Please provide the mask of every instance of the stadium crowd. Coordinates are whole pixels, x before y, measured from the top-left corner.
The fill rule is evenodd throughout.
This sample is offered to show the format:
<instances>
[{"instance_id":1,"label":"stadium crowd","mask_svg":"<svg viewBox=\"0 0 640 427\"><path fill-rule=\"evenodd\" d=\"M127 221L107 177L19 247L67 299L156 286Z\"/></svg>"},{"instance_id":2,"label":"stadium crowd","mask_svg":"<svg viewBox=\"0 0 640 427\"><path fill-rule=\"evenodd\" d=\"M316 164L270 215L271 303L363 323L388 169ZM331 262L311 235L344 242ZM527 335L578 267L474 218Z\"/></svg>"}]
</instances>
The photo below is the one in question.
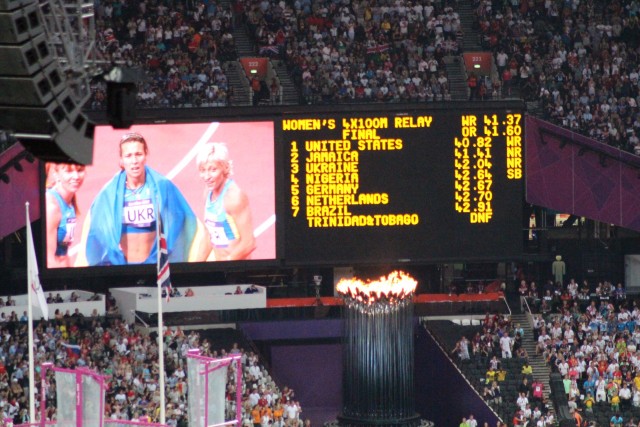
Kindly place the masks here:
<instances>
[{"instance_id":1,"label":"stadium crowd","mask_svg":"<svg viewBox=\"0 0 640 427\"><path fill-rule=\"evenodd\" d=\"M533 369L529 363L529 355L523 345L524 330L522 326L511 321L510 316L497 313L487 313L482 322L480 330L469 339L465 335L457 342L452 352L469 376L482 375L482 378L472 378L481 396L504 420L504 425L522 426L526 425L539 427L554 426L557 420L553 412L549 410L550 405L543 393L544 385L533 378Z\"/></svg>"},{"instance_id":2,"label":"stadium crowd","mask_svg":"<svg viewBox=\"0 0 640 427\"><path fill-rule=\"evenodd\" d=\"M226 106L233 94L221 64L236 57L231 7L221 7L216 1L197 2L169 1L156 0L133 2L118 0L108 0L95 3L96 48L101 60L107 64L140 69L144 72L140 79L137 96L138 106L143 108L164 107ZM93 85L90 105L92 109L106 108L107 82L99 81Z\"/></svg>"},{"instance_id":3,"label":"stadium crowd","mask_svg":"<svg viewBox=\"0 0 640 427\"><path fill-rule=\"evenodd\" d=\"M640 354L638 348L640 341L640 308L637 301L628 297L622 283L617 285L604 281L592 286L585 280L580 284L573 278L564 284L550 280L542 286L522 280L518 288L518 293L531 309L533 314L533 336L537 356L542 356L553 372L559 373L562 378L570 413L575 419L578 427L589 424L619 426L637 426L640 421ZM521 325L512 323L509 316L496 313L486 315L478 332L469 339L465 335L458 341L452 351L466 375L484 374L477 386L481 395L489 405L514 426L532 426L541 427L553 425L558 421L548 409L551 403L544 396L544 385L534 379L529 355L522 343L524 332ZM517 388L506 390L505 384L513 384L514 378L518 383ZM475 366L480 369L467 368Z\"/></svg>"},{"instance_id":4,"label":"stadium crowd","mask_svg":"<svg viewBox=\"0 0 640 427\"><path fill-rule=\"evenodd\" d=\"M459 53L458 41L462 35L459 17L454 8L455 2L439 0L364 1L342 2L299 0L292 3L240 0L230 5L207 0L200 2L173 2L153 0L134 4L116 0L99 3L96 9L97 47L105 62L143 69L145 76L138 86L138 102L141 107L184 107L229 105L232 95L224 70L224 62L237 58L233 36L234 25L244 26L256 43L256 54L285 60L291 75L306 103L343 102L430 101L451 99L449 84L443 62L444 56ZM106 102L106 84L100 81L93 86L91 105L93 109L105 108Z\"/></svg>"},{"instance_id":5,"label":"stadium crowd","mask_svg":"<svg viewBox=\"0 0 640 427\"><path fill-rule=\"evenodd\" d=\"M159 366L157 333L147 334L122 321L111 299L109 313L103 317L74 314L34 324L36 404L37 419L40 414L40 376L42 363L49 362L60 368L72 369L83 367L105 376L106 385L104 411L106 420L125 420L151 422L159 422L160 415ZM253 351L244 351L236 342L228 348L215 348L212 342L195 331L185 332L179 327L166 327L163 333L165 356L166 424L173 427L188 425L188 398L186 356L189 349L199 349L201 356L216 358L239 353L242 372L242 407L243 425L302 426L301 409L293 390L285 386L280 390ZM11 316L11 320L0 323L0 426L8 420L18 424L29 422L28 405L28 319ZM46 405L45 412L47 420L56 420L56 378L54 370L47 370ZM226 419L235 419L236 373L234 365L230 365L227 372L226 407Z\"/></svg>"},{"instance_id":6,"label":"stadium crowd","mask_svg":"<svg viewBox=\"0 0 640 427\"><path fill-rule=\"evenodd\" d=\"M96 4L97 47L106 62L144 68L145 77L139 85L138 100L141 107L222 106L232 103L233 89L228 84L224 63L236 59L234 28L245 28L254 41L257 55L284 60L304 103L377 102L424 102L452 99L443 58L460 53L460 40L477 34L464 34L456 7L459 2L451 0L360 0L348 2L321 0L269 1L241 0L227 3L210 0L191 2L150 0L136 3L111 0ZM633 0L600 1L473 0L477 16L477 30L484 48L493 51L498 73L470 88L473 99L517 95L527 100L538 100L543 118L618 148L640 154L640 80L638 2ZM102 82L94 85L91 108L105 108L107 86Z\"/></svg>"},{"instance_id":7,"label":"stadium crowd","mask_svg":"<svg viewBox=\"0 0 640 427\"><path fill-rule=\"evenodd\" d=\"M506 1L474 0L483 47L492 50L498 71L494 83L502 86L503 95L519 94L526 100L540 100L542 118L618 148L639 154L640 114L638 107L640 100L640 46L638 14L640 5L636 0L601 1L597 0L545 1L511 0Z\"/></svg>"},{"instance_id":8,"label":"stadium crowd","mask_svg":"<svg viewBox=\"0 0 640 427\"><path fill-rule=\"evenodd\" d=\"M460 20L454 8L455 2L435 0L360 1L297 0L291 3L243 0L243 15L250 35L254 37L260 53L285 60L291 76L300 91L305 103L376 102L422 102L451 99L448 80L443 61L445 56L458 54L458 40L462 35Z\"/></svg>"},{"instance_id":9,"label":"stadium crowd","mask_svg":"<svg viewBox=\"0 0 640 427\"><path fill-rule=\"evenodd\" d=\"M640 358L637 352L637 346L640 341L640 308L635 300L628 298L622 283L617 285L604 281L592 288L586 280L579 284L573 278L565 285L550 281L540 289L533 283L521 285L520 292L540 312L534 316L534 336L537 343L536 352L542 355L553 371L559 373L562 377L569 408L579 424L593 421L601 425L609 424L613 426L637 425L640 420Z\"/></svg>"},{"instance_id":10,"label":"stadium crowd","mask_svg":"<svg viewBox=\"0 0 640 427\"><path fill-rule=\"evenodd\" d=\"M562 376L571 411L587 419L595 419L602 413L614 424L613 417L625 416L625 425L634 417L636 426L640 415L640 409L632 411L631 408L640 408L640 367L636 346L640 336L640 328L635 328L640 316L636 301L628 302L622 285L614 286L607 282L599 283L593 294L586 281L580 286L572 279L566 287L547 285L540 302L540 307L549 306L534 321L539 353L543 355L553 370ZM533 294L534 301L540 298Z\"/></svg>"}]
</instances>

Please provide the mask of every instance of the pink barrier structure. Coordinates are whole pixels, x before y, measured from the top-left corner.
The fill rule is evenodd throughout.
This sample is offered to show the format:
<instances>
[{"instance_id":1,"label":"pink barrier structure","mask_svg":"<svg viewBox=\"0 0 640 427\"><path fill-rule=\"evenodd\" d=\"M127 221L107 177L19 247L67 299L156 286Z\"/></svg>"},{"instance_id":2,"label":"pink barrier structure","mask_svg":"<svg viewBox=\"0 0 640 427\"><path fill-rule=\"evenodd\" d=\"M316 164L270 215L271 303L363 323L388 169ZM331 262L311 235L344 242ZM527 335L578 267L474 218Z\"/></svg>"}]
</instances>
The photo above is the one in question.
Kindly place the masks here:
<instances>
[{"instance_id":1,"label":"pink barrier structure","mask_svg":"<svg viewBox=\"0 0 640 427\"><path fill-rule=\"evenodd\" d=\"M104 381L105 377L85 368L78 368L74 370L55 367L52 363L45 363L41 365L40 422L32 425L43 427L47 425L53 425L61 427L82 427L103 426L104 406ZM57 421L50 423L46 421L46 370L55 371L57 390Z\"/></svg>"},{"instance_id":2,"label":"pink barrier structure","mask_svg":"<svg viewBox=\"0 0 640 427\"><path fill-rule=\"evenodd\" d=\"M38 427L42 426L41 422L26 423L20 424L15 424L9 421L0 421L0 427ZM50 427L56 426L56 422L54 421L46 421L44 425L47 426L52 426Z\"/></svg>"},{"instance_id":3,"label":"pink barrier structure","mask_svg":"<svg viewBox=\"0 0 640 427\"><path fill-rule=\"evenodd\" d=\"M119 420L104 420L104 426L113 427L127 427L132 426L153 427L167 427L166 424L146 422L137 421Z\"/></svg>"},{"instance_id":4,"label":"pink barrier structure","mask_svg":"<svg viewBox=\"0 0 640 427\"><path fill-rule=\"evenodd\" d=\"M187 357L189 400L189 413L190 427L219 427L229 425L241 426L242 406L242 369L240 361L242 355L236 354L218 359L201 356L198 348L188 351ZM224 401L226 386L226 370L221 372L235 361L236 372L236 385L235 420L224 420L225 407Z\"/></svg>"},{"instance_id":5,"label":"pink barrier structure","mask_svg":"<svg viewBox=\"0 0 640 427\"><path fill-rule=\"evenodd\" d=\"M158 423L144 422L137 421L119 420L104 420L104 426L113 427L127 427L131 426L154 427L167 427L167 425ZM0 427L39 427L43 425L39 422L19 424L14 424L10 422L0 422ZM52 427L57 427L57 423L54 421L46 421L44 425ZM89 425L84 427L90 427Z\"/></svg>"}]
</instances>

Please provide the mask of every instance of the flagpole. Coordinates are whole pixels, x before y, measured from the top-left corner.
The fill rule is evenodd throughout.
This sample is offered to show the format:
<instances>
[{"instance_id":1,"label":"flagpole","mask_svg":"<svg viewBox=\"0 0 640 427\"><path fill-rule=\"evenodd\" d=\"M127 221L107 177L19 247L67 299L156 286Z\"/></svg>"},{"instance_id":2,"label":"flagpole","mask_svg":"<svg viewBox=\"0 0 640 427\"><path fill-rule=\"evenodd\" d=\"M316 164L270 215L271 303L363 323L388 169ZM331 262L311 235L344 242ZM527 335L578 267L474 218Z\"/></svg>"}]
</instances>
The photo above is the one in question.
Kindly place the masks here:
<instances>
[{"instance_id":1,"label":"flagpole","mask_svg":"<svg viewBox=\"0 0 640 427\"><path fill-rule=\"evenodd\" d=\"M29 372L29 423L35 423L35 373L33 323L32 294L30 279L34 266L30 264L33 262L28 249L27 260L27 291L28 299L27 303L28 327L28 350ZM29 202L25 202L26 211L27 241L27 245L33 245L33 239L31 233L31 227L29 213ZM43 420L41 420L41 425L44 425Z\"/></svg>"},{"instance_id":2,"label":"flagpole","mask_svg":"<svg viewBox=\"0 0 640 427\"><path fill-rule=\"evenodd\" d=\"M159 377L160 399L160 423L165 424L166 420L166 416L165 412L166 408L165 397L165 380L164 375L165 371L164 362L164 348L162 300L161 278L157 277L157 299L158 321L158 340L159 362ZM158 211L156 223L157 234L156 239L158 258L157 262L158 268L160 265L161 250L160 245L160 215Z\"/></svg>"}]
</instances>

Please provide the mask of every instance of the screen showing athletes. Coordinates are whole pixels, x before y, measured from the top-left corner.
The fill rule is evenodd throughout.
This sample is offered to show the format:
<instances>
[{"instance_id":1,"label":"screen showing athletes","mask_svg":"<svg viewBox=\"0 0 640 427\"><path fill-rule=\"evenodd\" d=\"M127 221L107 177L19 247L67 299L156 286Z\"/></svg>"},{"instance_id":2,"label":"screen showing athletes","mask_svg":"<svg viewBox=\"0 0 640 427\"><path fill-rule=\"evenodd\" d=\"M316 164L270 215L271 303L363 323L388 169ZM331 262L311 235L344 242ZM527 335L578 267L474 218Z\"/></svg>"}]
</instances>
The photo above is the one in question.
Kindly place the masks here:
<instances>
[{"instance_id":1,"label":"screen showing athletes","mask_svg":"<svg viewBox=\"0 0 640 427\"><path fill-rule=\"evenodd\" d=\"M285 190L286 258L288 262L398 262L476 259L506 259L522 252L522 214L524 171L523 115L520 110L459 108L444 110L382 110L349 114L291 114L283 118L277 131L285 149Z\"/></svg>"},{"instance_id":2,"label":"screen showing athletes","mask_svg":"<svg viewBox=\"0 0 640 427\"><path fill-rule=\"evenodd\" d=\"M157 237L161 227L166 239L170 262L206 262L276 259L274 133L273 121L246 122L136 125L126 130L117 130L107 126L98 126L94 134L94 165L85 167L65 164L46 164L45 202L46 210L46 259L48 268L152 264L157 263Z\"/></svg>"}]
</instances>

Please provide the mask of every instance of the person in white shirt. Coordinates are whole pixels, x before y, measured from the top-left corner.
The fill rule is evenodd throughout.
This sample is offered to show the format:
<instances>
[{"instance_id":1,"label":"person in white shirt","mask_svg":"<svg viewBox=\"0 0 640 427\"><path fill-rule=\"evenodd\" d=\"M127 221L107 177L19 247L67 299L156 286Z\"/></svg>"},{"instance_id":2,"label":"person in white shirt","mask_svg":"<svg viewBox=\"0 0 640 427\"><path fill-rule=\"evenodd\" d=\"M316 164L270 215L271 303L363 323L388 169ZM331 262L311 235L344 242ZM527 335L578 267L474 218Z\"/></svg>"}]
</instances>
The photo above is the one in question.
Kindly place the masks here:
<instances>
[{"instance_id":1,"label":"person in white shirt","mask_svg":"<svg viewBox=\"0 0 640 427\"><path fill-rule=\"evenodd\" d=\"M554 340L559 338L562 336L563 332L563 331L559 323L555 323L552 327L550 333L551 331L551 336Z\"/></svg>"},{"instance_id":2,"label":"person in white shirt","mask_svg":"<svg viewBox=\"0 0 640 427\"><path fill-rule=\"evenodd\" d=\"M262 373L259 366L253 362L251 361L248 363L250 364L249 369L249 374L253 376L256 380L262 378Z\"/></svg>"},{"instance_id":3,"label":"person in white shirt","mask_svg":"<svg viewBox=\"0 0 640 427\"><path fill-rule=\"evenodd\" d=\"M564 339L566 339L568 343L572 346L573 346L574 342L575 333L572 328L568 325L565 328L564 335Z\"/></svg>"},{"instance_id":4,"label":"person in white shirt","mask_svg":"<svg viewBox=\"0 0 640 427\"><path fill-rule=\"evenodd\" d=\"M559 359L556 364L556 365L561 376L564 377L567 375L569 370L569 366L567 361L563 359Z\"/></svg>"},{"instance_id":5,"label":"person in white shirt","mask_svg":"<svg viewBox=\"0 0 640 427\"><path fill-rule=\"evenodd\" d=\"M620 313L618 313L618 322L620 323L624 323L628 322L631 318L631 316L629 312L623 306Z\"/></svg>"},{"instance_id":6,"label":"person in white shirt","mask_svg":"<svg viewBox=\"0 0 640 427\"><path fill-rule=\"evenodd\" d=\"M606 384L605 380L602 377L597 380L596 385L596 402L606 402L606 393L605 388Z\"/></svg>"},{"instance_id":7,"label":"person in white shirt","mask_svg":"<svg viewBox=\"0 0 640 427\"><path fill-rule=\"evenodd\" d=\"M297 427L302 425L302 421L298 418L301 412L301 409L297 401L290 401L284 405L284 410L286 421L286 425L290 427Z\"/></svg>"},{"instance_id":8,"label":"person in white shirt","mask_svg":"<svg viewBox=\"0 0 640 427\"><path fill-rule=\"evenodd\" d=\"M627 343L627 348L628 352L632 354L636 352L637 349L636 344L634 340L629 340Z\"/></svg>"},{"instance_id":9,"label":"person in white shirt","mask_svg":"<svg viewBox=\"0 0 640 427\"><path fill-rule=\"evenodd\" d=\"M583 356L581 354L578 358L578 363L576 367L576 369L579 375L579 378L581 378L585 375L582 375L585 373L587 366Z\"/></svg>"},{"instance_id":10,"label":"person in white shirt","mask_svg":"<svg viewBox=\"0 0 640 427\"><path fill-rule=\"evenodd\" d=\"M268 414L270 413L264 413L261 418L261 427L270 427L272 422L272 417Z\"/></svg>"},{"instance_id":11,"label":"person in white shirt","mask_svg":"<svg viewBox=\"0 0 640 427\"><path fill-rule=\"evenodd\" d=\"M511 358L512 356L512 349L513 341L508 335L504 335L504 336L500 338L500 346L502 353L502 358Z\"/></svg>"},{"instance_id":12,"label":"person in white shirt","mask_svg":"<svg viewBox=\"0 0 640 427\"><path fill-rule=\"evenodd\" d=\"M540 419L540 418L542 415L542 413L538 406L537 406L533 409L532 414L532 418L534 421Z\"/></svg>"},{"instance_id":13,"label":"person in white shirt","mask_svg":"<svg viewBox=\"0 0 640 427\"><path fill-rule=\"evenodd\" d=\"M467 420L467 426L470 427L477 427L478 424L476 419L475 419L473 414L470 414L468 419Z\"/></svg>"},{"instance_id":14,"label":"person in white shirt","mask_svg":"<svg viewBox=\"0 0 640 427\"><path fill-rule=\"evenodd\" d=\"M127 345L127 341L124 339L120 339L119 343L117 345L116 350L122 355L127 353L128 352Z\"/></svg>"},{"instance_id":15,"label":"person in white shirt","mask_svg":"<svg viewBox=\"0 0 640 427\"><path fill-rule=\"evenodd\" d=\"M528 399L525 394L524 392L520 392L519 396L516 401L517 404L519 408L523 411L524 411L529 403Z\"/></svg>"},{"instance_id":16,"label":"person in white shirt","mask_svg":"<svg viewBox=\"0 0 640 427\"><path fill-rule=\"evenodd\" d=\"M251 404L251 406L252 408L256 406L257 405L260 398L261 397L259 392L258 391L257 387L254 387L252 391L249 396L249 401Z\"/></svg>"},{"instance_id":17,"label":"person in white shirt","mask_svg":"<svg viewBox=\"0 0 640 427\"><path fill-rule=\"evenodd\" d=\"M527 403L526 406L523 411L523 418L526 420L530 419L532 416L532 408L531 410L530 404Z\"/></svg>"},{"instance_id":18,"label":"person in white shirt","mask_svg":"<svg viewBox=\"0 0 640 427\"><path fill-rule=\"evenodd\" d=\"M640 407L640 390L636 389L633 391L632 402L633 407Z\"/></svg>"},{"instance_id":19,"label":"person in white shirt","mask_svg":"<svg viewBox=\"0 0 640 427\"><path fill-rule=\"evenodd\" d=\"M547 334L545 329L543 329L538 338L537 354L541 354L545 350L547 343L547 341L551 339L551 337Z\"/></svg>"},{"instance_id":20,"label":"person in white shirt","mask_svg":"<svg viewBox=\"0 0 640 427\"><path fill-rule=\"evenodd\" d=\"M186 375L182 366L179 366L174 372L178 379L182 379L185 378Z\"/></svg>"},{"instance_id":21,"label":"person in white shirt","mask_svg":"<svg viewBox=\"0 0 640 427\"><path fill-rule=\"evenodd\" d=\"M626 410L626 409L630 408L632 400L632 392L627 383L624 383L618 394L620 398L620 405L622 410Z\"/></svg>"}]
</instances>

